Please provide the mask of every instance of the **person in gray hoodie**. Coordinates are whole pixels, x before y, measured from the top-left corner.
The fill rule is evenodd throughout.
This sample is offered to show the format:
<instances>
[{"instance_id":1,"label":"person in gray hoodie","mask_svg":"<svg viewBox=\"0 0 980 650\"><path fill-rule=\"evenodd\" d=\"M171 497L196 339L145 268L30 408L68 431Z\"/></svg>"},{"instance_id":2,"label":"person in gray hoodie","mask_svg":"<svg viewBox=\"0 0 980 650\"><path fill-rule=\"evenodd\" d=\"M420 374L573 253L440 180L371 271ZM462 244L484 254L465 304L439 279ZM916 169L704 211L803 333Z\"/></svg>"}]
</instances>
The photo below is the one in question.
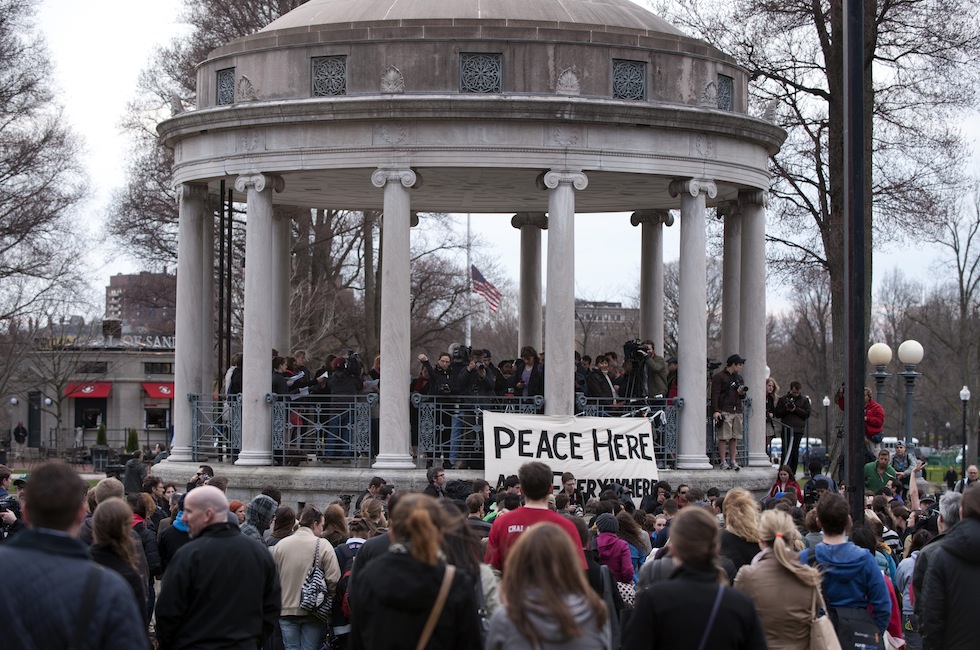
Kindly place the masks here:
<instances>
[{"instance_id":1,"label":"person in gray hoodie","mask_svg":"<svg viewBox=\"0 0 980 650\"><path fill-rule=\"evenodd\" d=\"M255 540L264 545L264 533L270 525L278 505L274 499L264 494L260 494L252 499L247 508L245 522L239 527L242 534Z\"/></svg>"},{"instance_id":2,"label":"person in gray hoodie","mask_svg":"<svg viewBox=\"0 0 980 650\"><path fill-rule=\"evenodd\" d=\"M578 552L567 533L556 525L547 522L537 524L522 534L509 552L501 587L501 604L491 618L486 645L486 650L606 650L612 648L611 623L603 598L590 587L584 571L568 570L577 562Z\"/></svg>"}]
</instances>

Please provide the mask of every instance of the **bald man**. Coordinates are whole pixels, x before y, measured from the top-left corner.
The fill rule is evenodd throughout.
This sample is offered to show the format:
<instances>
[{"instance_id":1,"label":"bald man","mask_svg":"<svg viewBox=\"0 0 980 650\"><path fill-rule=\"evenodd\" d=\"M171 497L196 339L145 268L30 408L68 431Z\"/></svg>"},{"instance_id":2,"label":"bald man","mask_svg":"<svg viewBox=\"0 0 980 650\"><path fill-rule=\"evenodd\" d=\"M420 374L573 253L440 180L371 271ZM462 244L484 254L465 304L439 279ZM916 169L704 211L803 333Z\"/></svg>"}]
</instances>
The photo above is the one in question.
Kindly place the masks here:
<instances>
[{"instance_id":1,"label":"bald man","mask_svg":"<svg viewBox=\"0 0 980 650\"><path fill-rule=\"evenodd\" d=\"M211 486L201 486L185 496L183 521L187 524L191 541L177 552L167 569L166 578L156 605L156 632L160 648L260 647L271 634L280 612L280 585L272 557L267 548L242 535L237 526L227 521L228 503L223 491Z\"/></svg>"}]
</instances>

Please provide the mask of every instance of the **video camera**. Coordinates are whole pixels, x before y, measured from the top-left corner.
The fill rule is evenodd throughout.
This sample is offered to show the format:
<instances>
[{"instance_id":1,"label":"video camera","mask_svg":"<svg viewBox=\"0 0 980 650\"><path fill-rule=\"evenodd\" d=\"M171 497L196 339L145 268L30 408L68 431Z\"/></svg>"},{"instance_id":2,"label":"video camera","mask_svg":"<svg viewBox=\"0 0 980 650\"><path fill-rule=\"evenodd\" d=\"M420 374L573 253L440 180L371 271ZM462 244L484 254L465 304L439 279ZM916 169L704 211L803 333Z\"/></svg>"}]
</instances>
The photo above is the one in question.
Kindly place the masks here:
<instances>
[{"instance_id":1,"label":"video camera","mask_svg":"<svg viewBox=\"0 0 980 650\"><path fill-rule=\"evenodd\" d=\"M637 339L626 341L623 345L624 358L639 362L651 353L650 347Z\"/></svg>"}]
</instances>

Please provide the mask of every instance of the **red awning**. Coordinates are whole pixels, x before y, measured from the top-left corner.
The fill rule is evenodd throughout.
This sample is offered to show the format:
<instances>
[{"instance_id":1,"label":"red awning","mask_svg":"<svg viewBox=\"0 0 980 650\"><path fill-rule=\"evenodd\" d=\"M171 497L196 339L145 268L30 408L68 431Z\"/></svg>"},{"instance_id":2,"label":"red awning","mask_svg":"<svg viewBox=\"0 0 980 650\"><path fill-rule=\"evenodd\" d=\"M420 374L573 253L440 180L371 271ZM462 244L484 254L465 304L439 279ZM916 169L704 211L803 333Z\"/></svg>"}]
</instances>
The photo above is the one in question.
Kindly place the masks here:
<instances>
[{"instance_id":1,"label":"red awning","mask_svg":"<svg viewBox=\"0 0 980 650\"><path fill-rule=\"evenodd\" d=\"M107 398L111 392L112 382L72 382L67 384L65 391L65 397L72 398Z\"/></svg>"},{"instance_id":2,"label":"red awning","mask_svg":"<svg viewBox=\"0 0 980 650\"><path fill-rule=\"evenodd\" d=\"M146 392L148 397L164 399L173 399L174 391L174 383L170 382L143 382L142 387Z\"/></svg>"}]
</instances>

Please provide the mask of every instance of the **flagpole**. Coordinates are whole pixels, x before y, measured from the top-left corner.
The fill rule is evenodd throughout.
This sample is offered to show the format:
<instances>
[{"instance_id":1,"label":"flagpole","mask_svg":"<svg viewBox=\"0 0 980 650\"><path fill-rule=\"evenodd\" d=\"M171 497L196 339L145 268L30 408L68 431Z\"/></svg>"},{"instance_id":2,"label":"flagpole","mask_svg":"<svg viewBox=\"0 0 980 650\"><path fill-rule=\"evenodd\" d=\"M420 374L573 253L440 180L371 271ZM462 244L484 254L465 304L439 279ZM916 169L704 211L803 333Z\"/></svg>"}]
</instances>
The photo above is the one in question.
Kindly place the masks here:
<instances>
[{"instance_id":1,"label":"flagpole","mask_svg":"<svg viewBox=\"0 0 980 650\"><path fill-rule=\"evenodd\" d=\"M467 312L465 324L465 346L472 346L471 336L472 332L472 301L473 287L471 255L471 214L467 212L466 251L467 294Z\"/></svg>"}]
</instances>

